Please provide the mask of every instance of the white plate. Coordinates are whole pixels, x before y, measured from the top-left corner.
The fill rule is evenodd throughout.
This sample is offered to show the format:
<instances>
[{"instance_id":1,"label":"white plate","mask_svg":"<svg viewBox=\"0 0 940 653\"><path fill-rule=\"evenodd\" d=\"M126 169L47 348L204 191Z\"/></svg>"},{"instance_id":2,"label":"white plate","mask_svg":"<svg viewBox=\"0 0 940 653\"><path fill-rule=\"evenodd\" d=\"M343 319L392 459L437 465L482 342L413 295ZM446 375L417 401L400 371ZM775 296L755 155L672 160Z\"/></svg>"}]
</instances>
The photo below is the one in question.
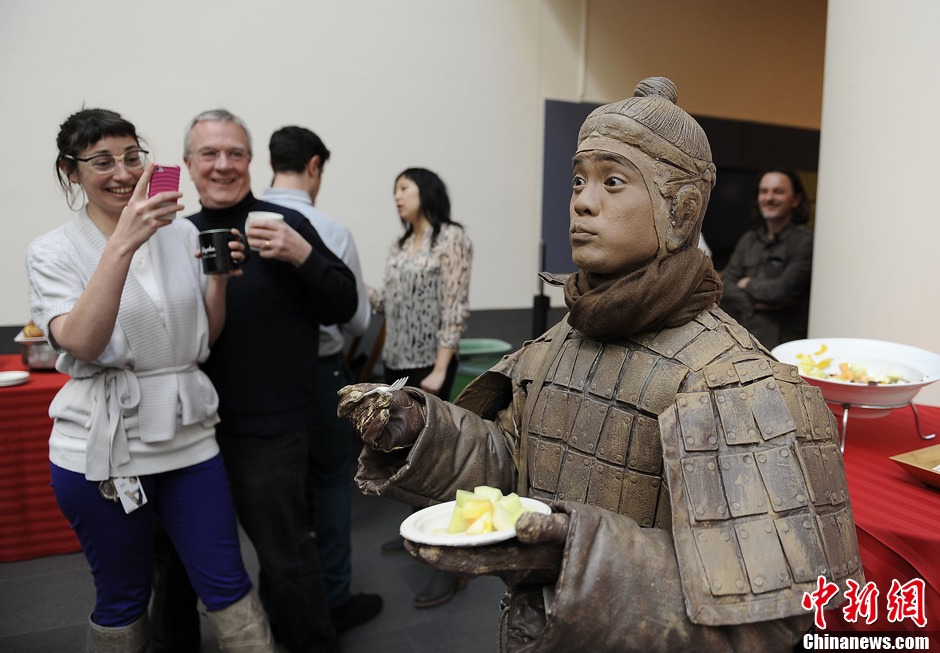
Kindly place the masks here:
<instances>
[{"instance_id":1,"label":"white plate","mask_svg":"<svg viewBox=\"0 0 940 653\"><path fill-rule=\"evenodd\" d=\"M455 500L423 509L411 515L401 523L400 532L404 538L417 543L442 546L479 546L507 540L516 536L515 528L474 535L446 533L454 508ZM548 505L540 501L526 497L521 497L522 505L532 511L549 515L552 511Z\"/></svg>"},{"instance_id":2,"label":"white plate","mask_svg":"<svg viewBox=\"0 0 940 653\"><path fill-rule=\"evenodd\" d=\"M44 337L25 337L23 329L14 337L14 341L18 343L34 343L47 342L47 339Z\"/></svg>"},{"instance_id":3,"label":"white plate","mask_svg":"<svg viewBox=\"0 0 940 653\"><path fill-rule=\"evenodd\" d=\"M29 379L29 371L2 371L0 374L0 387L8 386L12 386L24 383Z\"/></svg>"}]
</instances>

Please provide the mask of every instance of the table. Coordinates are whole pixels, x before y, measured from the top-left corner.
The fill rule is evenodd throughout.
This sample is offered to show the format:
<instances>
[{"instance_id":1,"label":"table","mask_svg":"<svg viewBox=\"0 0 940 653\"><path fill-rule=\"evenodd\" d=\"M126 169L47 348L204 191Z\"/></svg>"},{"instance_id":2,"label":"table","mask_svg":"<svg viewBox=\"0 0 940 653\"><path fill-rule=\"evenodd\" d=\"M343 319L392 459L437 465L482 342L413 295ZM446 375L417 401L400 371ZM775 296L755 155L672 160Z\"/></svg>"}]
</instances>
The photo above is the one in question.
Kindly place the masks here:
<instances>
[{"instance_id":1,"label":"table","mask_svg":"<svg viewBox=\"0 0 940 653\"><path fill-rule=\"evenodd\" d=\"M31 371L29 381L18 386L0 387L0 562L30 559L35 557L80 551L77 538L59 509L50 486L48 439L53 424L47 412L51 400L69 377L54 370ZM18 355L0 355L0 371L27 369Z\"/></svg>"},{"instance_id":2,"label":"table","mask_svg":"<svg viewBox=\"0 0 940 653\"><path fill-rule=\"evenodd\" d=\"M827 611L826 618L830 630L880 631L932 635L935 648L940 641L940 491L917 481L889 457L933 445L920 439L913 412L908 409L896 409L882 417L872 418L852 417L852 439L845 447L844 458L849 491L866 580L874 582L880 592L878 621L873 624L845 623L840 609ZM926 628L922 630L909 619L894 623L887 622L884 598L894 578L903 583L918 577L925 581ZM932 433L940 429L940 407L918 406L919 418L925 432Z\"/></svg>"}]
</instances>

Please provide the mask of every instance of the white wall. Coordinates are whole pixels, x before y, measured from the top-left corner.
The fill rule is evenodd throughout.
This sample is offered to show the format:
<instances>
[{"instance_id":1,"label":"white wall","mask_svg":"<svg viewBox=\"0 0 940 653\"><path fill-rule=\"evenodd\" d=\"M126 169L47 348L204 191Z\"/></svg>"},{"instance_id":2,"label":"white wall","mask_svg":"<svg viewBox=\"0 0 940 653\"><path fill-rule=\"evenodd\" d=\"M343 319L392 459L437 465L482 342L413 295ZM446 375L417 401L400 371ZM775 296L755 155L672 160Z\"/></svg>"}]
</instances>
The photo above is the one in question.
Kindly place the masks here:
<instances>
[{"instance_id":1,"label":"white wall","mask_svg":"<svg viewBox=\"0 0 940 653\"><path fill-rule=\"evenodd\" d=\"M466 225L477 249L470 298L474 308L518 307L530 304L534 283L540 197L542 105L537 86L541 1L533 0L455 2L430 0L311 0L233 3L216 0L166 0L156 3L103 0L64 3L54 0L4 0L0 5L0 144L0 197L4 197L4 237L0 243L0 324L18 325L28 319L23 253L31 239L65 222L71 216L52 174L58 125L78 108L100 106L116 110L135 123L160 163L180 163L184 125L201 110L223 106L245 119L254 136L253 189L257 195L270 181L266 143L272 131L286 124L301 124L318 132L332 152L318 206L349 225L358 241L367 281L379 285L388 244L402 230L391 197L395 175L408 166L425 166L438 172L450 187L455 219ZM194 188L184 172L183 201L189 213L199 207ZM505 282L526 276L533 280L524 285Z\"/></svg>"},{"instance_id":2,"label":"white wall","mask_svg":"<svg viewBox=\"0 0 940 653\"><path fill-rule=\"evenodd\" d=\"M210 0L62 2L58 0L0 0L0 144L0 195L4 199L3 237L0 241L0 325L18 325L28 320L23 253L34 237L63 223L70 215L53 176L56 128L69 114L85 105L115 109L137 124L160 163L180 162L184 126L200 110L222 106L245 118L254 135L253 190L259 194L270 178L265 147L271 132L286 124L302 124L319 133L332 151L319 201L320 208L350 225L361 250L367 282L379 284L388 244L400 229L390 194L395 174L414 164L437 170L450 186L456 219L467 226L476 248L470 299L472 309L530 307L535 285L540 212L544 99L610 101L629 95L639 78L662 73L676 78L684 108L705 115L817 127L826 2L815 0L788 8L782 25L776 5L740 0L483 0L278 0L238 3ZM191 182L183 180L187 213L199 206ZM787 99L768 108L767 96L785 84Z\"/></svg>"},{"instance_id":3,"label":"white wall","mask_svg":"<svg viewBox=\"0 0 940 653\"><path fill-rule=\"evenodd\" d=\"M937 83L940 44L934 29L940 22L940 4L930 0L900 0L889 4L879 0L831 0L829 4L814 261L809 334L813 337L864 337L898 342L940 353L940 292L940 258L936 252L940 237L940 211L937 200L937 151L940 146L940 87ZM940 384L933 384L920 392L917 402L940 406Z\"/></svg>"}]
</instances>

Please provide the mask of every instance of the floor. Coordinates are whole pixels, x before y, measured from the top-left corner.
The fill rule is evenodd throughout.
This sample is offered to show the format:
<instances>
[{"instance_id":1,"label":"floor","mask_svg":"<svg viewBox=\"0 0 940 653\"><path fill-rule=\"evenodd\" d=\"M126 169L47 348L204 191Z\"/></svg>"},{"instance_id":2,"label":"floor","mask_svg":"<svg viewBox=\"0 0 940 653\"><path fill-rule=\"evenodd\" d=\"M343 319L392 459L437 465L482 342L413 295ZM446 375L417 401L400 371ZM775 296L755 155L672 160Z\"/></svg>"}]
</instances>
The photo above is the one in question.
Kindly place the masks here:
<instances>
[{"instance_id":1,"label":"floor","mask_svg":"<svg viewBox=\"0 0 940 653\"><path fill-rule=\"evenodd\" d=\"M503 583L492 577L475 578L449 604L428 610L418 610L412 606L412 595L422 587L427 568L405 554L381 555L378 545L395 534L401 521L410 514L410 509L402 504L378 497L367 497L355 492L353 511L353 590L380 593L386 603L382 613L372 621L346 632L342 637L342 653L423 653L445 650L449 653L477 653L497 650L496 637L500 598L503 594ZM76 653L84 650L87 616L93 604L94 588L84 557L77 553L19 562L0 564L0 653ZM251 575L256 576L257 565L249 543L243 539L243 552ZM218 650L207 623L203 620L203 652Z\"/></svg>"}]
</instances>

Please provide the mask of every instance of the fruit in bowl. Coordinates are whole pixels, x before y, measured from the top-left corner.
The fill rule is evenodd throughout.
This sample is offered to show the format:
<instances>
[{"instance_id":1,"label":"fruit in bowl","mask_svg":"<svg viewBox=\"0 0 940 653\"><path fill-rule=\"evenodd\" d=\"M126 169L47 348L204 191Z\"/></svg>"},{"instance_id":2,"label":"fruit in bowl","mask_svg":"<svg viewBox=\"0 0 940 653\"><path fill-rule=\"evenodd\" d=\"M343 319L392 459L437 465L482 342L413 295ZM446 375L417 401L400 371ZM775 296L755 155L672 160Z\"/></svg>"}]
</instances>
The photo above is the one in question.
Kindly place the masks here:
<instances>
[{"instance_id":1,"label":"fruit in bowl","mask_svg":"<svg viewBox=\"0 0 940 653\"><path fill-rule=\"evenodd\" d=\"M837 404L886 408L902 406L911 402L920 389L940 378L940 355L911 346L879 340L848 338L818 338L793 341L776 346L771 353L779 361L797 366L801 375L807 382L820 388L826 401Z\"/></svg>"}]
</instances>

